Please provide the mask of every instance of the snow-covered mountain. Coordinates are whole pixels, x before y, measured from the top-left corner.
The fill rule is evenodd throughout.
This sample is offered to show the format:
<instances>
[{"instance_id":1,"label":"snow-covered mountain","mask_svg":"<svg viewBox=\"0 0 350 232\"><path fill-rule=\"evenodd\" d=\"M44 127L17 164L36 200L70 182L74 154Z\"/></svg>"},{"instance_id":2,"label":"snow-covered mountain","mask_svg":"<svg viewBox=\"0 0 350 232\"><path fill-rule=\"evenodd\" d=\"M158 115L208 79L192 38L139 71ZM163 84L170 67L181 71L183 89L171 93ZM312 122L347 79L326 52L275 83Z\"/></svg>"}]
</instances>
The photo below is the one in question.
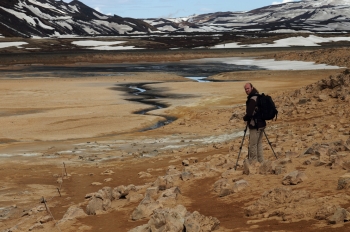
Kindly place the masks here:
<instances>
[{"instance_id":1,"label":"snow-covered mountain","mask_svg":"<svg viewBox=\"0 0 350 232\"><path fill-rule=\"evenodd\" d=\"M117 16L111 16L105 15L89 7L77 0L67 3L60 0L0 0L0 34L3 36L13 36L28 37L37 36L42 37L68 35L114 35L138 33L147 33L153 28L144 21L130 18L124 18Z\"/></svg>"},{"instance_id":2,"label":"snow-covered mountain","mask_svg":"<svg viewBox=\"0 0 350 232\"><path fill-rule=\"evenodd\" d=\"M283 33L296 32L350 32L350 0L306 0L263 7L246 12L219 12L179 18L136 19L105 15L91 8L76 0L66 3L61 0L0 0L0 36L41 37L48 37L70 35L88 36L99 35L124 35L156 33L217 32L279 32Z\"/></svg>"},{"instance_id":3,"label":"snow-covered mountain","mask_svg":"<svg viewBox=\"0 0 350 232\"><path fill-rule=\"evenodd\" d=\"M252 10L248 12L221 12L199 15L191 16L187 18L165 19L147 19L144 21L164 32L220 32L224 31L255 32L350 32L350 0L305 0L297 2L292 2L281 4L268 6Z\"/></svg>"}]
</instances>

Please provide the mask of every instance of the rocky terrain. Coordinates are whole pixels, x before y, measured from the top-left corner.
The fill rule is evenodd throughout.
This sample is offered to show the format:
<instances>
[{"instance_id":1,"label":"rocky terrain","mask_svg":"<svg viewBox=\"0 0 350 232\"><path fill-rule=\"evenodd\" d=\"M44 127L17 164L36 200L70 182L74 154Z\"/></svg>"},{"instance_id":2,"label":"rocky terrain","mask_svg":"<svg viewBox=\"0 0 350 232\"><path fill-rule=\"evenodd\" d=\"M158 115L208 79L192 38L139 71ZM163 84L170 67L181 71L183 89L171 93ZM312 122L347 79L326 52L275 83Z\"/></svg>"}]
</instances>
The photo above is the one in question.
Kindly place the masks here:
<instances>
[{"instance_id":1,"label":"rocky terrain","mask_svg":"<svg viewBox=\"0 0 350 232\"><path fill-rule=\"evenodd\" d=\"M312 61L318 63L326 63L330 65L335 65L343 67L349 67L350 65L350 58L346 55L349 51L349 48L343 47L344 48L326 49L322 49L314 51L287 52L277 53L270 55L267 57L273 58L277 60L283 60L287 59L289 60Z\"/></svg>"},{"instance_id":2,"label":"rocky terrain","mask_svg":"<svg viewBox=\"0 0 350 232\"><path fill-rule=\"evenodd\" d=\"M259 164L248 164L245 160L247 153L247 138L243 139L243 129L244 100L243 83L228 85L212 84L209 95L204 95L198 100L179 100L174 106L164 111L179 118L175 122L152 131L144 132L131 132L116 136L108 135L86 139L47 141L24 141L18 143L2 138L2 151L37 151L40 156L2 157L0 168L1 182L0 231L186 231L348 231L350 216L349 192L350 184L350 108L350 70L284 71L276 72L270 71L223 73L210 77L217 80L245 80L253 82L257 88L272 95L279 110L278 120L269 122L266 132L268 140L264 140L265 163ZM304 60L349 67L348 48L339 48L311 51L301 51L265 52L261 57L292 60ZM168 94L191 87L191 82L169 84ZM231 95L225 94L231 88Z\"/></svg>"}]
</instances>

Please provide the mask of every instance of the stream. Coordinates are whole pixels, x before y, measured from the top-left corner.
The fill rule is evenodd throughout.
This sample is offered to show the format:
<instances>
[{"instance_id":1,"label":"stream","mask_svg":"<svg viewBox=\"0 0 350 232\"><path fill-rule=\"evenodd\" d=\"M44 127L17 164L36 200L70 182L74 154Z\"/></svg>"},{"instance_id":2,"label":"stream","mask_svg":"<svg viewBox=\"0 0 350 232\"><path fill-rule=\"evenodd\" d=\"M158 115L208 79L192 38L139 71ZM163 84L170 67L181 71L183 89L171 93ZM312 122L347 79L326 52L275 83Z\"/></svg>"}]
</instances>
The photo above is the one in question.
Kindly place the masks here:
<instances>
[{"instance_id":1,"label":"stream","mask_svg":"<svg viewBox=\"0 0 350 232\"><path fill-rule=\"evenodd\" d=\"M151 111L159 109L167 108L168 106L157 101L157 99L161 99L166 97L158 95L153 94L149 94L147 93L147 89L142 86L146 85L151 83L138 83L140 84L126 85L118 85L124 87L128 88L128 92L135 96L142 96L142 98L138 98L126 99L126 100L138 102L143 104L150 105L150 107L139 111L134 112L134 114L146 115L150 115L162 117L165 119L160 121L159 121L155 124L149 127L140 130L141 132L156 129L173 122L178 118L166 115L149 114ZM212 82L206 79L208 77L184 77L198 82Z\"/></svg>"},{"instance_id":2,"label":"stream","mask_svg":"<svg viewBox=\"0 0 350 232\"><path fill-rule=\"evenodd\" d=\"M158 116L164 118L164 119L159 121L153 125L152 126L141 129L140 132L145 131L156 129L163 126L168 124L171 123L177 119L176 117L168 116L166 115L148 114L148 112L159 109L167 108L169 106L153 100L158 99L165 98L162 96L151 94L147 94L147 90L143 88L142 88L145 84L139 83L141 84L131 85L123 85L121 86L127 87L134 96L139 96L142 94L141 98L137 98L129 99L126 100L138 102L143 104L150 105L150 107L139 111L134 112L134 114L147 115Z\"/></svg>"},{"instance_id":3,"label":"stream","mask_svg":"<svg viewBox=\"0 0 350 232\"><path fill-rule=\"evenodd\" d=\"M14 78L33 77L38 78L50 76L56 78L102 77L109 76L119 76L122 78L125 73L146 72L156 72L173 73L190 79L199 82L211 82L205 78L213 75L224 72L251 70L260 70L265 69L254 65L242 64L244 65L231 64L215 61L196 60L195 62L189 61L169 62L151 63L153 62L139 63L132 63L126 64L122 63L114 64L94 64L74 66L43 66L39 65L35 66L26 66L22 67L21 71L15 70L2 70L2 76L6 78ZM142 103L150 107L133 113L136 114L158 116L164 118L150 127L145 128L140 131L146 131L155 129L171 123L178 118L166 115L151 114L150 111L170 107L159 100L167 97L147 92L151 90L143 86L150 83L139 83L137 84L125 84L117 85L112 89L125 92L133 97L126 100Z\"/></svg>"}]
</instances>

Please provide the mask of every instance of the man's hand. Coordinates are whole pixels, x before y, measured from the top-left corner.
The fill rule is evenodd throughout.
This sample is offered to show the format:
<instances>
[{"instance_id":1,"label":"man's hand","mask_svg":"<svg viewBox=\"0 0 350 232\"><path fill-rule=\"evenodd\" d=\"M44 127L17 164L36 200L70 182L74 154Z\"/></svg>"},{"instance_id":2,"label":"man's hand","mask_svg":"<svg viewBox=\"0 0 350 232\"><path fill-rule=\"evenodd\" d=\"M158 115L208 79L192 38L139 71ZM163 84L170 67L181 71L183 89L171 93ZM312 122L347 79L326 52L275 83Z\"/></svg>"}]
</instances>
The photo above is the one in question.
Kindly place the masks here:
<instances>
[{"instance_id":1,"label":"man's hand","mask_svg":"<svg viewBox=\"0 0 350 232\"><path fill-rule=\"evenodd\" d=\"M243 120L248 122L249 121L252 119L247 115L246 114L243 118Z\"/></svg>"}]
</instances>

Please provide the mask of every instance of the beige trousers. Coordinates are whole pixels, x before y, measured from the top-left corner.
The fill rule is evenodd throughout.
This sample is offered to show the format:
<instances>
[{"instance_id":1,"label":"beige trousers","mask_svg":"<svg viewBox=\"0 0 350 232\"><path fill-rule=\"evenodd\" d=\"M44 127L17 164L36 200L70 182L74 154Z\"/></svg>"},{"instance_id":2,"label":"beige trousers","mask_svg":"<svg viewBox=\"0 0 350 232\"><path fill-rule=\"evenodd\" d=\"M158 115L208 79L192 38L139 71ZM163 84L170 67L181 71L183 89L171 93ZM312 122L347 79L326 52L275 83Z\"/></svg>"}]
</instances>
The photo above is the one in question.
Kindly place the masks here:
<instances>
[{"instance_id":1,"label":"beige trousers","mask_svg":"<svg viewBox=\"0 0 350 232\"><path fill-rule=\"evenodd\" d=\"M262 162L264 161L263 152L262 140L264 132L265 127L257 129L249 129L249 153L248 158L251 164L254 161Z\"/></svg>"}]
</instances>

